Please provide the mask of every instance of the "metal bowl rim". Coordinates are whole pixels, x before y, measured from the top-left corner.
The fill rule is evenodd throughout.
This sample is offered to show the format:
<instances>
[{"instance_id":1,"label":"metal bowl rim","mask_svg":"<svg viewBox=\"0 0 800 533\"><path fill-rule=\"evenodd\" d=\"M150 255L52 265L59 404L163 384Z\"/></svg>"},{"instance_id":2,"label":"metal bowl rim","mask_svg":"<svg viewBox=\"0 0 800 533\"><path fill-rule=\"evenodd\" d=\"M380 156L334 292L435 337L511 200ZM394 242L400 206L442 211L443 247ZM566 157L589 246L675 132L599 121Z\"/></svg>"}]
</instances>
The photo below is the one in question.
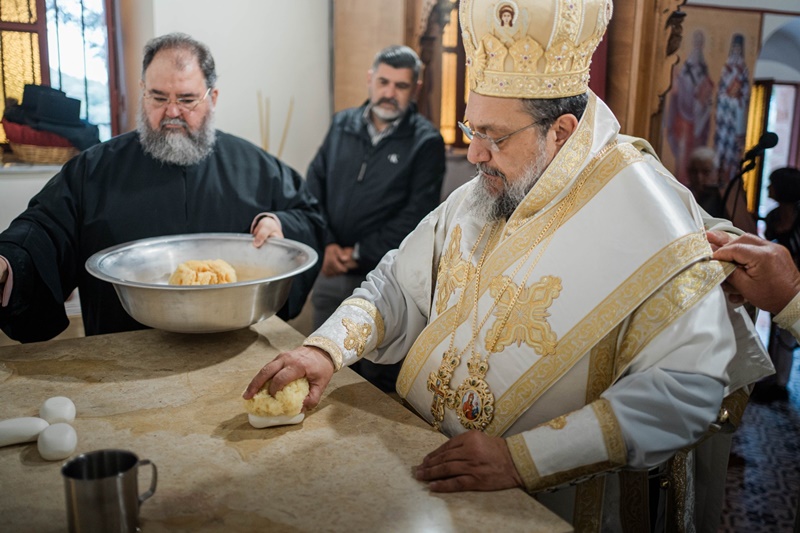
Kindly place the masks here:
<instances>
[{"instance_id":1,"label":"metal bowl rim","mask_svg":"<svg viewBox=\"0 0 800 533\"><path fill-rule=\"evenodd\" d=\"M88 272L99 279L118 285L147 289L168 290L218 290L226 288L243 287L278 281L295 276L313 267L319 258L316 251L308 245L291 239L272 237L268 239L268 243L282 247L302 251L308 254L308 260L303 264L281 275L238 282L213 285L176 285L149 283L128 280L124 280L110 276L99 269L100 262L113 254L125 249L142 246L180 241L197 240L213 238L222 238L226 240L241 241L252 241L252 235L232 233L216 232L218 233L205 233L183 234L146 238L119 244L100 250L89 257L85 263L85 267Z\"/></svg>"}]
</instances>

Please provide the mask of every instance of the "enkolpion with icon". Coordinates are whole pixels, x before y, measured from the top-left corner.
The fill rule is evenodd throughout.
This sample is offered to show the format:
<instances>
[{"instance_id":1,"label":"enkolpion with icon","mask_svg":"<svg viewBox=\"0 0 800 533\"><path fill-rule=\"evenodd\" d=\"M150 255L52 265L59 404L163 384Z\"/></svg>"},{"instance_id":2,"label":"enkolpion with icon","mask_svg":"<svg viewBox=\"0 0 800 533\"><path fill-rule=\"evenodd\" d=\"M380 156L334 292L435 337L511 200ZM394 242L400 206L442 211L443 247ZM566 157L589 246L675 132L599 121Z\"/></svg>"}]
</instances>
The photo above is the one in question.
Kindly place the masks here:
<instances>
[{"instance_id":1,"label":"enkolpion with icon","mask_svg":"<svg viewBox=\"0 0 800 533\"><path fill-rule=\"evenodd\" d=\"M622 513L616 471L624 467L648 468L637 449L629 450L621 427L639 429L634 446L646 446L654 429L614 409L611 399L625 390L618 382L677 372L719 380L733 412L743 410L743 387L772 371L750 321L742 309L729 310L719 285L727 274L719 263L711 261L701 216L643 141L622 136L612 111L588 88L590 60L612 16L611 0L461 0L459 13L467 59L471 96L523 99L553 99L588 94L588 102L577 126L527 194L508 217L477 217L472 200L482 186L480 176L454 192L408 236L399 249L387 255L366 281L305 344L327 350L338 369L368 354L377 363L404 360L396 391L434 427L450 437L474 429L505 438L515 465L530 493L593 479L539 498L580 526L583 519ZM522 133L489 152L507 156L532 148L529 133ZM676 429L679 449L697 442ZM675 474L691 484L692 467ZM738 352L732 324L741 324ZM744 358L749 349L752 364L745 370ZM487 151L489 140L474 138Z\"/></svg>"}]
</instances>

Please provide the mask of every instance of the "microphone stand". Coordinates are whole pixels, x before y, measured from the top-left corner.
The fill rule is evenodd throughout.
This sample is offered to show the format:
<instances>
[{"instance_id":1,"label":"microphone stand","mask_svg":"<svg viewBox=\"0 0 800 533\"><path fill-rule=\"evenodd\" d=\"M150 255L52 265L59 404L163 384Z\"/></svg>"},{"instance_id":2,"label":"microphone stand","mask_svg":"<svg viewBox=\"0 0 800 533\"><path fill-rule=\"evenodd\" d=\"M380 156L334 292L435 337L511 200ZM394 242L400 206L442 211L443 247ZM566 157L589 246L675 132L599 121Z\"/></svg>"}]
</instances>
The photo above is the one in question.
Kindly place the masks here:
<instances>
[{"instance_id":1,"label":"microphone stand","mask_svg":"<svg viewBox=\"0 0 800 533\"><path fill-rule=\"evenodd\" d=\"M749 160L745 159L740 164L741 168L733 178L729 181L722 198L722 204L725 209L727 209L729 197L734 189L737 191L729 214L729 220L735 225L735 216L737 208L739 204L740 193L743 191L743 175L748 172L756 168L755 160L757 156L755 156Z\"/></svg>"}]
</instances>

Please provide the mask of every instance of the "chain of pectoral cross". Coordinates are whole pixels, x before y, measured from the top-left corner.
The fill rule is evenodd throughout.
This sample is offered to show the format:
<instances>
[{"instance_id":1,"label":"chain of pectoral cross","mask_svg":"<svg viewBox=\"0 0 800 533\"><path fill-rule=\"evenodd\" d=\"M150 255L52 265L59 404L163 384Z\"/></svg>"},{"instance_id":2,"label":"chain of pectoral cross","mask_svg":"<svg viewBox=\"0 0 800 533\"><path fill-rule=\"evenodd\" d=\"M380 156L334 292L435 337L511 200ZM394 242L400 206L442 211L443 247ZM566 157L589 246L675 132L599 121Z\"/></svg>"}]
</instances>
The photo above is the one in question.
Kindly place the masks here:
<instances>
[{"instance_id":1,"label":"chain of pectoral cross","mask_svg":"<svg viewBox=\"0 0 800 533\"><path fill-rule=\"evenodd\" d=\"M450 383L463 354L472 347L473 354L468 363L469 367L475 366L483 369L478 378L483 379L488 371L488 360L503 328L498 328L491 345L487 347L487 357L483 362L474 347L478 336L497 305L498 299L495 300L479 325L477 325L481 270L489 247L498 225L494 225L490 234L486 246L480 258L476 270L476 278L474 300L473 330L470 342L459 352L454 350L456 332L458 328L461 309L467 289L466 281L457 302L453 328L449 346L437 371L430 374L427 381L427 389L434 394L431 410L434 428L440 430L446 407L454 410L456 403L456 391L450 387ZM560 204L553 215L528 249L525 255L518 263L512 274L508 276L499 294L504 294L532 253L548 233L554 222L558 222L550 237L554 235L556 230L561 226L567 213L577 199L578 194L586 180L586 176L582 176ZM528 279L550 241L548 240L526 272L505 313L503 324L507 322L509 316ZM484 226L470 254L468 261L472 259L487 227Z\"/></svg>"}]
</instances>

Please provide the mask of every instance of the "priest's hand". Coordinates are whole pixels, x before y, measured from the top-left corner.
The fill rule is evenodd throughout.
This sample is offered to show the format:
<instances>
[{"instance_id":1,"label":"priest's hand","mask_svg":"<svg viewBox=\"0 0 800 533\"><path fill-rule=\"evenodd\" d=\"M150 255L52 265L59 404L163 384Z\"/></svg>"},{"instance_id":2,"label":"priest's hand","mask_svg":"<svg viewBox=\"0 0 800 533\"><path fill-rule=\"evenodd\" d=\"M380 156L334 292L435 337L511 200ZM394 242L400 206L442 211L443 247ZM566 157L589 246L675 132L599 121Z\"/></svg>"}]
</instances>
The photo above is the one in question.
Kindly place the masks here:
<instances>
[{"instance_id":1,"label":"priest's hand","mask_svg":"<svg viewBox=\"0 0 800 533\"><path fill-rule=\"evenodd\" d=\"M8 265L6 260L2 257L0 257L0 288L4 285L7 280L8 276Z\"/></svg>"},{"instance_id":2,"label":"priest's hand","mask_svg":"<svg viewBox=\"0 0 800 533\"><path fill-rule=\"evenodd\" d=\"M268 238L274 237L283 238L284 236L280 221L273 215L269 214L267 215L261 215L254 227L252 228L251 233L253 236L253 245L258 248L264 244Z\"/></svg>"},{"instance_id":3,"label":"priest's hand","mask_svg":"<svg viewBox=\"0 0 800 533\"><path fill-rule=\"evenodd\" d=\"M787 248L765 240L751 234L744 234L738 238L721 243L719 248L713 254L713 259L737 263L737 269L727 278L726 283L742 298L759 308L774 314L779 313L800 291L800 274ZM717 239L716 232L708 232L709 241L713 243L713 239Z\"/></svg>"},{"instance_id":4,"label":"priest's hand","mask_svg":"<svg viewBox=\"0 0 800 533\"><path fill-rule=\"evenodd\" d=\"M343 274L356 267L358 263L352 258L354 247L342 247L334 243L326 245L321 272L324 276L330 277Z\"/></svg>"},{"instance_id":5,"label":"priest's hand","mask_svg":"<svg viewBox=\"0 0 800 533\"><path fill-rule=\"evenodd\" d=\"M309 383L309 393L303 404L305 409L312 409L317 405L334 372L334 365L332 360L326 352L316 347L302 346L288 352L282 352L273 360L262 368L253 378L243 394L244 399L251 399L268 380L272 380L268 393L274 397L276 393L289 383L305 376Z\"/></svg>"},{"instance_id":6,"label":"priest's hand","mask_svg":"<svg viewBox=\"0 0 800 533\"><path fill-rule=\"evenodd\" d=\"M475 429L454 437L424 458L422 465L415 468L415 479L422 481L428 481L430 490L434 492L486 491L499 490L524 486L522 479L517 471L505 440L500 437L491 437Z\"/></svg>"}]
</instances>

